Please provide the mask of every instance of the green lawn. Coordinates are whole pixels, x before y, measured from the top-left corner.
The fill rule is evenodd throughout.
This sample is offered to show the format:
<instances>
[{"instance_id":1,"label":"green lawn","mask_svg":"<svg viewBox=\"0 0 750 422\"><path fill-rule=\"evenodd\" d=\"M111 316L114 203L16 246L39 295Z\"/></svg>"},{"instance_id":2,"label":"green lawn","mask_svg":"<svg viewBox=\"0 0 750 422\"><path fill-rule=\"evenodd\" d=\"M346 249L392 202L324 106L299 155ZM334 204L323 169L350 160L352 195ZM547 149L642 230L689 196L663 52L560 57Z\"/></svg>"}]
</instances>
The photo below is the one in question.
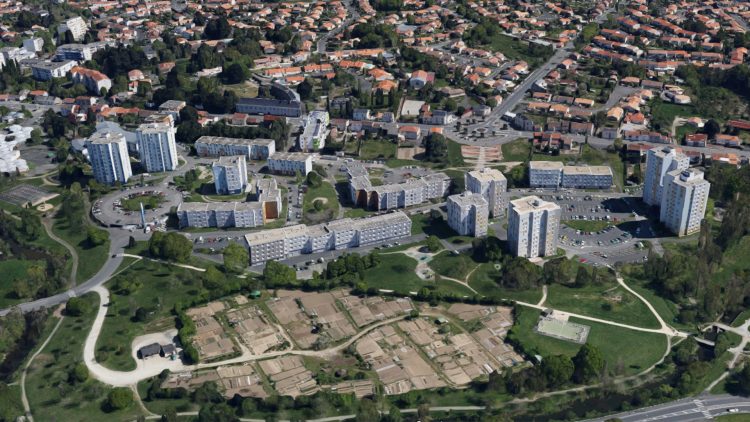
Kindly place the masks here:
<instances>
[{"instance_id":1,"label":"green lawn","mask_svg":"<svg viewBox=\"0 0 750 422\"><path fill-rule=\"evenodd\" d=\"M644 303L618 285L609 283L602 285L593 285L577 288L554 284L548 286L548 294L545 304L552 308L598 318L645 328L659 328L659 323Z\"/></svg>"},{"instance_id":2,"label":"green lawn","mask_svg":"<svg viewBox=\"0 0 750 422\"><path fill-rule=\"evenodd\" d=\"M434 257L428 264L437 274L448 277L460 280L464 280L467 276L478 264L468 255L463 253L456 255L448 251L443 251Z\"/></svg>"},{"instance_id":3,"label":"green lawn","mask_svg":"<svg viewBox=\"0 0 750 422\"><path fill-rule=\"evenodd\" d=\"M143 260L128 268L106 284L111 292L107 316L96 346L96 355L98 362L109 368L119 370L131 370L135 368L135 362L131 356L130 344L134 338L145 333L162 331L174 327L174 317L170 314L175 304L193 298L201 293L200 273L179 267ZM137 281L141 286L129 295L120 295L112 291L120 279ZM135 323L132 319L139 306L155 311L151 318L145 322Z\"/></svg>"},{"instance_id":4,"label":"green lawn","mask_svg":"<svg viewBox=\"0 0 750 422\"><path fill-rule=\"evenodd\" d=\"M590 326L590 330L587 342L601 350L608 363L608 368L615 373L621 370L621 375L631 375L636 374L646 369L660 359L666 350L666 336L659 334L638 332L633 330L590 321L571 318L570 321ZM580 344L557 339L539 334L534 331L540 312L535 309L526 308L518 306L517 319L513 329L518 341L522 343L527 350L533 350L542 355L551 355L560 354L573 357L580 348Z\"/></svg>"},{"instance_id":5,"label":"green lawn","mask_svg":"<svg viewBox=\"0 0 750 422\"><path fill-rule=\"evenodd\" d=\"M679 105L665 102L661 100L656 100L651 103L651 124L658 130L668 132L670 129L675 117L690 117L700 115L692 105Z\"/></svg>"},{"instance_id":6,"label":"green lawn","mask_svg":"<svg viewBox=\"0 0 750 422\"><path fill-rule=\"evenodd\" d=\"M360 208L353 208L351 209L346 209L344 213L344 217L347 218L357 218L366 217L376 213L376 211L370 211Z\"/></svg>"},{"instance_id":7,"label":"green lawn","mask_svg":"<svg viewBox=\"0 0 750 422\"><path fill-rule=\"evenodd\" d=\"M89 311L81 317L66 317L59 329L44 350L39 354L30 367L26 381L27 395L34 418L41 421L63 421L134 420L140 413L135 403L125 410L105 414L101 407L103 399L109 391L109 387L90 378L82 383L71 384L68 380L69 374L81 358L85 339L95 316L99 301L97 294L89 293L83 297L89 305ZM56 319L51 319L49 323L56 324Z\"/></svg>"},{"instance_id":8,"label":"green lawn","mask_svg":"<svg viewBox=\"0 0 750 422\"><path fill-rule=\"evenodd\" d=\"M571 228L576 230L580 230L586 232L597 232L606 228L612 225L612 223L605 221L574 220L567 220L560 222L563 224Z\"/></svg>"},{"instance_id":9,"label":"green lawn","mask_svg":"<svg viewBox=\"0 0 750 422\"><path fill-rule=\"evenodd\" d=\"M502 145L501 149L503 157L503 161L525 161L529 159L531 148L531 143L526 138L519 138L514 141Z\"/></svg>"},{"instance_id":10,"label":"green lawn","mask_svg":"<svg viewBox=\"0 0 750 422\"><path fill-rule=\"evenodd\" d=\"M359 148L359 154L358 158L362 160L385 160L394 159L398 148L397 144L388 140L381 140L377 139L373 140L363 139L358 142L348 142L346 148L346 152L353 154L356 154Z\"/></svg>"},{"instance_id":11,"label":"green lawn","mask_svg":"<svg viewBox=\"0 0 750 422\"><path fill-rule=\"evenodd\" d=\"M445 239L452 237L455 233L444 220L432 220L428 214L417 214L410 217L412 221L412 235L420 234L433 235Z\"/></svg>"},{"instance_id":12,"label":"green lawn","mask_svg":"<svg viewBox=\"0 0 750 422\"><path fill-rule=\"evenodd\" d=\"M87 240L86 230L72 230L63 219L57 218L54 222L52 229L54 233L74 247L78 255L78 260L77 283L80 284L86 281L99 271L106 261L109 254L109 240L101 245L92 247Z\"/></svg>"},{"instance_id":13,"label":"green lawn","mask_svg":"<svg viewBox=\"0 0 750 422\"><path fill-rule=\"evenodd\" d=\"M157 209L164 200L164 198L159 195L140 195L127 199L123 199L121 202L122 208L129 211L140 211L140 204L143 203L144 209Z\"/></svg>"},{"instance_id":14,"label":"green lawn","mask_svg":"<svg viewBox=\"0 0 750 422\"><path fill-rule=\"evenodd\" d=\"M499 286L494 280L499 276L498 272L492 263L482 263L477 270L473 272L469 280L469 285L473 288L480 294L486 296L519 301L535 304L542 298L542 291L541 287L537 289L520 290L508 289Z\"/></svg>"},{"instance_id":15,"label":"green lawn","mask_svg":"<svg viewBox=\"0 0 750 422\"><path fill-rule=\"evenodd\" d=\"M492 40L489 46L492 51L498 51L502 53L510 60L523 60L528 62L531 67L532 67L547 60L552 55L552 48L548 49L549 53L541 54L531 50L527 41L521 41L515 38L502 34L497 34L492 37Z\"/></svg>"},{"instance_id":16,"label":"green lawn","mask_svg":"<svg viewBox=\"0 0 750 422\"><path fill-rule=\"evenodd\" d=\"M339 209L339 205L335 189L330 183L323 181L318 188L309 187L307 193L304 194L303 203L303 221L307 224L317 223L332 220L336 218ZM322 208L318 212L315 208L315 201L320 203Z\"/></svg>"},{"instance_id":17,"label":"green lawn","mask_svg":"<svg viewBox=\"0 0 750 422\"><path fill-rule=\"evenodd\" d=\"M26 280L27 269L40 262L44 263L44 261L36 261L16 259L11 259L0 261L0 274L2 274L0 282L0 307L5 307L14 305L29 299L20 299L16 298L13 292L14 283L18 280Z\"/></svg>"},{"instance_id":18,"label":"green lawn","mask_svg":"<svg viewBox=\"0 0 750 422\"><path fill-rule=\"evenodd\" d=\"M628 285L650 303L661 317L666 323L673 326L678 329L690 331L695 329L696 327L681 323L678 320L679 310L677 305L669 300L658 295L653 291L646 287L640 285L635 281L626 277L625 280Z\"/></svg>"},{"instance_id":19,"label":"green lawn","mask_svg":"<svg viewBox=\"0 0 750 422\"><path fill-rule=\"evenodd\" d=\"M611 168L613 175L614 183L618 188L620 192L623 186L624 164L618 153L611 153L601 150L596 149L588 145L582 145L579 160L579 162L591 165L605 165Z\"/></svg>"},{"instance_id":20,"label":"green lawn","mask_svg":"<svg viewBox=\"0 0 750 422\"><path fill-rule=\"evenodd\" d=\"M370 287L407 293L413 291L417 291L427 283L419 278L415 272L417 262L413 259L402 254L398 253L394 254L380 255L381 259L381 263L376 266L365 271L364 282Z\"/></svg>"},{"instance_id":21,"label":"green lawn","mask_svg":"<svg viewBox=\"0 0 750 422\"><path fill-rule=\"evenodd\" d=\"M0 420L14 421L18 417L23 415L24 411L21 400L21 395L20 386L16 384L11 386L4 384L0 384Z\"/></svg>"}]
</instances>

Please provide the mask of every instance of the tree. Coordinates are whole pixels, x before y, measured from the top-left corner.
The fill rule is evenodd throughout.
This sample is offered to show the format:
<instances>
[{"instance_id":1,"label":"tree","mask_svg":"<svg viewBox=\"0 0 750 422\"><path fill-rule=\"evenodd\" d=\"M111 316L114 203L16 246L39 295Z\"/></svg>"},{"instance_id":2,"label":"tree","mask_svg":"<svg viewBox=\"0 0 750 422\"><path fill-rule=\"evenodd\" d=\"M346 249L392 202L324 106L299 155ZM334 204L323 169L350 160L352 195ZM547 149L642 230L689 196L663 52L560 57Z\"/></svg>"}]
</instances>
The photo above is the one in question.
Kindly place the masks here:
<instances>
[{"instance_id":1,"label":"tree","mask_svg":"<svg viewBox=\"0 0 750 422\"><path fill-rule=\"evenodd\" d=\"M717 121L713 119L709 119L705 124L703 129L704 133L706 133L709 139L714 139L715 135L721 132L721 127L720 125Z\"/></svg>"},{"instance_id":2,"label":"tree","mask_svg":"<svg viewBox=\"0 0 750 422\"><path fill-rule=\"evenodd\" d=\"M170 408L165 409L164 413L161 416L161 422L178 422L178 417L177 412L175 408L170 407Z\"/></svg>"},{"instance_id":3,"label":"tree","mask_svg":"<svg viewBox=\"0 0 750 422\"><path fill-rule=\"evenodd\" d=\"M442 245L439 238L435 235L431 235L427 238L426 242L426 246L429 250L431 252L436 252L442 249Z\"/></svg>"},{"instance_id":4,"label":"tree","mask_svg":"<svg viewBox=\"0 0 750 422\"><path fill-rule=\"evenodd\" d=\"M741 394L746 396L750 395L750 364L746 363L741 370L737 372L733 378L734 383L735 381L737 391Z\"/></svg>"},{"instance_id":5,"label":"tree","mask_svg":"<svg viewBox=\"0 0 750 422\"><path fill-rule=\"evenodd\" d=\"M355 419L360 422L378 422L380 419L380 415L374 402L371 399L365 398L359 402L359 406L356 417Z\"/></svg>"},{"instance_id":6,"label":"tree","mask_svg":"<svg viewBox=\"0 0 750 422\"><path fill-rule=\"evenodd\" d=\"M489 98L486 102L486 104L488 107L495 108L498 104L497 100L494 98Z\"/></svg>"},{"instance_id":7,"label":"tree","mask_svg":"<svg viewBox=\"0 0 750 422\"><path fill-rule=\"evenodd\" d=\"M443 135L433 133L425 140L425 157L427 161L434 162L443 162L447 158L448 152L448 146L447 141Z\"/></svg>"},{"instance_id":8,"label":"tree","mask_svg":"<svg viewBox=\"0 0 750 422\"><path fill-rule=\"evenodd\" d=\"M721 332L716 338L715 342L714 353L714 358L717 358L724 354L731 346L732 342L730 338L726 332Z\"/></svg>"},{"instance_id":9,"label":"tree","mask_svg":"<svg viewBox=\"0 0 750 422\"><path fill-rule=\"evenodd\" d=\"M224 248L223 253L224 267L226 271L233 273L242 273L249 263L248 251L239 244L235 242L231 242L228 246Z\"/></svg>"},{"instance_id":10,"label":"tree","mask_svg":"<svg viewBox=\"0 0 750 422\"><path fill-rule=\"evenodd\" d=\"M417 411L417 419L420 421L424 422L428 422L432 420L430 416L430 409L429 404L425 403L423 403L418 406Z\"/></svg>"},{"instance_id":11,"label":"tree","mask_svg":"<svg viewBox=\"0 0 750 422\"><path fill-rule=\"evenodd\" d=\"M105 244L109 237L109 233L107 231L91 226L87 227L87 240L89 244L93 246L97 246Z\"/></svg>"},{"instance_id":12,"label":"tree","mask_svg":"<svg viewBox=\"0 0 750 422\"><path fill-rule=\"evenodd\" d=\"M178 262L186 262L190 257L192 250L192 242L185 237L175 232L166 233L157 231L153 233L149 241L149 253L155 257Z\"/></svg>"},{"instance_id":13,"label":"tree","mask_svg":"<svg viewBox=\"0 0 750 422\"><path fill-rule=\"evenodd\" d=\"M74 297L69 299L66 305L65 309L65 313L70 316L80 316L85 314L89 311L89 307L86 301L79 297Z\"/></svg>"},{"instance_id":14,"label":"tree","mask_svg":"<svg viewBox=\"0 0 750 422\"><path fill-rule=\"evenodd\" d=\"M71 371L69 375L69 382L74 383L82 383L86 381L89 376L89 371L84 362L78 362Z\"/></svg>"},{"instance_id":15,"label":"tree","mask_svg":"<svg viewBox=\"0 0 750 422\"><path fill-rule=\"evenodd\" d=\"M605 365L605 361L599 349L591 344L584 344L573 358L573 362L575 367L573 378L577 383L588 383L597 379L601 376Z\"/></svg>"},{"instance_id":16,"label":"tree","mask_svg":"<svg viewBox=\"0 0 750 422\"><path fill-rule=\"evenodd\" d=\"M26 239L31 240L36 240L41 236L42 232L42 225L41 218L34 212L30 210L26 209L22 209L20 214L21 220L21 224L20 228Z\"/></svg>"},{"instance_id":17,"label":"tree","mask_svg":"<svg viewBox=\"0 0 750 422\"><path fill-rule=\"evenodd\" d=\"M307 100L311 98L313 93L314 88L312 83L309 78L305 78L297 87L297 91L300 96L301 100Z\"/></svg>"},{"instance_id":18,"label":"tree","mask_svg":"<svg viewBox=\"0 0 750 422\"><path fill-rule=\"evenodd\" d=\"M573 363L570 358L562 355L553 355L544 358L540 367L541 372L546 380L549 387L557 387L563 385L571 380L575 369Z\"/></svg>"},{"instance_id":19,"label":"tree","mask_svg":"<svg viewBox=\"0 0 750 422\"><path fill-rule=\"evenodd\" d=\"M130 406L133 402L133 396L132 392L129 388L123 387L116 387L111 390L108 394L105 403L105 410L110 411L115 411L124 409Z\"/></svg>"},{"instance_id":20,"label":"tree","mask_svg":"<svg viewBox=\"0 0 750 422\"><path fill-rule=\"evenodd\" d=\"M235 84L243 82L249 77L249 72L243 64L239 63L233 63L223 71L221 75L222 78L226 84Z\"/></svg>"},{"instance_id":21,"label":"tree","mask_svg":"<svg viewBox=\"0 0 750 422\"><path fill-rule=\"evenodd\" d=\"M197 422L239 422L240 419L234 414L234 409L225 403L212 403L205 406L202 406L198 414Z\"/></svg>"},{"instance_id":22,"label":"tree","mask_svg":"<svg viewBox=\"0 0 750 422\"><path fill-rule=\"evenodd\" d=\"M592 280L590 275L587 269L583 266L579 266L576 274L575 283L576 287L584 287L590 284Z\"/></svg>"},{"instance_id":23,"label":"tree","mask_svg":"<svg viewBox=\"0 0 750 422\"><path fill-rule=\"evenodd\" d=\"M223 39L228 37L231 33L231 28L228 22L227 18L222 16L216 19L211 20L207 23L205 28L204 33L205 38L212 40Z\"/></svg>"},{"instance_id":24,"label":"tree","mask_svg":"<svg viewBox=\"0 0 750 422\"><path fill-rule=\"evenodd\" d=\"M263 278L267 287L288 285L286 284L296 283L296 273L293 268L273 260L266 262L263 272Z\"/></svg>"},{"instance_id":25,"label":"tree","mask_svg":"<svg viewBox=\"0 0 750 422\"><path fill-rule=\"evenodd\" d=\"M322 185L323 181L322 177L317 172L313 171L309 173L308 174L306 178L306 184L310 187L314 188L318 188Z\"/></svg>"}]
</instances>

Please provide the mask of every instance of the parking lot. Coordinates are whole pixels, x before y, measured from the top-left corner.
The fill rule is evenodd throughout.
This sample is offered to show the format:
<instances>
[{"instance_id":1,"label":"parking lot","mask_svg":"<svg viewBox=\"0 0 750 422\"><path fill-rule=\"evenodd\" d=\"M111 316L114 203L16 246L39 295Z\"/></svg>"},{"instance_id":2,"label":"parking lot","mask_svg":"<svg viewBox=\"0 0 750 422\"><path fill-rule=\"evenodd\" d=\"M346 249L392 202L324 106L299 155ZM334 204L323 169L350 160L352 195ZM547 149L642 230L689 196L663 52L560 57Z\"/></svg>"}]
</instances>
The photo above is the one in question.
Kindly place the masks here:
<instances>
[{"instance_id":1,"label":"parking lot","mask_svg":"<svg viewBox=\"0 0 750 422\"><path fill-rule=\"evenodd\" d=\"M148 186L144 187L139 187L125 188L118 192L108 195L104 198L96 201L92 207L92 214L103 224L111 226L126 226L130 225L141 226L141 220L140 212L124 210L121 205L123 200L137 196L153 194L162 195L163 200L158 208L149 210L145 210L146 222L149 223L166 217L171 207L175 207L182 202L182 197L175 187L157 186Z\"/></svg>"}]
</instances>

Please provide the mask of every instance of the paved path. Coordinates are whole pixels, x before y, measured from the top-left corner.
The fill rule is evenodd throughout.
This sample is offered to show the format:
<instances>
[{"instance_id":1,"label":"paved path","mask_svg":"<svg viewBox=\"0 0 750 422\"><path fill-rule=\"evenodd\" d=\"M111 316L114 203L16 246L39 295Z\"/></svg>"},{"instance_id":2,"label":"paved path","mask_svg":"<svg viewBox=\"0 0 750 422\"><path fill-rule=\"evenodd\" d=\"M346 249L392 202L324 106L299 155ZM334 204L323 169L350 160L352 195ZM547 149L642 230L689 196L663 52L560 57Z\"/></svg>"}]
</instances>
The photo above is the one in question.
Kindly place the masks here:
<instances>
[{"instance_id":1,"label":"paved path","mask_svg":"<svg viewBox=\"0 0 750 422\"><path fill-rule=\"evenodd\" d=\"M72 262L70 278L70 283L72 286L76 286L77 280L77 274L79 259L77 252L73 246L63 239L59 237L53 232L51 224L53 224L48 220L43 218L42 223L44 228L47 235L53 240L65 247L71 255Z\"/></svg>"},{"instance_id":2,"label":"paved path","mask_svg":"<svg viewBox=\"0 0 750 422\"><path fill-rule=\"evenodd\" d=\"M26 417L28 422L33 422L34 420L31 411L26 392L25 383L28 369L36 357L40 354L50 341L58 330L64 319L64 315L61 315L57 323L47 338L33 355L29 359L26 364L21 375L20 385L21 389L21 397Z\"/></svg>"},{"instance_id":3,"label":"paved path","mask_svg":"<svg viewBox=\"0 0 750 422\"><path fill-rule=\"evenodd\" d=\"M543 306L546 301L548 292L548 287L547 285L543 285L542 290L543 295L539 302L538 301L537 306Z\"/></svg>"},{"instance_id":4,"label":"paved path","mask_svg":"<svg viewBox=\"0 0 750 422\"><path fill-rule=\"evenodd\" d=\"M739 358L743 355L746 346L750 340L750 331L748 331L748 327L750 327L750 318L743 323L743 324L738 327L734 327L718 322L713 323L712 325L721 329L738 335L741 337L741 341L739 345L727 350L732 354L732 358L727 365L727 369L704 390L705 394L709 392L722 381L729 376L731 371L737 365Z\"/></svg>"}]
</instances>

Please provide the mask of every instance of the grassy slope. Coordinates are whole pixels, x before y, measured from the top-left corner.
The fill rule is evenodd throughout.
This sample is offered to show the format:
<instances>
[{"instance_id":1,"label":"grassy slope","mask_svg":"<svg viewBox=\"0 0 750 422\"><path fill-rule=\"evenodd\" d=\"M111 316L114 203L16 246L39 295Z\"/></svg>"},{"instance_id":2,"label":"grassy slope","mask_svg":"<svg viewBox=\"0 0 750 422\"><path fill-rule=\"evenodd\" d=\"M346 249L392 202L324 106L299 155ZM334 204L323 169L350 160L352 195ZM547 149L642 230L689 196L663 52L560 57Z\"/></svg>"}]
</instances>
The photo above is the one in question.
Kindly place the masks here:
<instances>
[{"instance_id":1,"label":"grassy slope","mask_svg":"<svg viewBox=\"0 0 750 422\"><path fill-rule=\"evenodd\" d=\"M542 289L519 290L507 289L501 287L494 281L497 276L493 263L483 263L471 276L469 280L469 285L482 295L507 299L523 301L529 303L536 303L542 298Z\"/></svg>"},{"instance_id":2,"label":"grassy slope","mask_svg":"<svg viewBox=\"0 0 750 422\"><path fill-rule=\"evenodd\" d=\"M92 247L88 244L86 230L72 230L64 220L60 219L56 219L52 228L55 234L67 242L75 248L79 259L78 264L77 281L79 284L84 282L97 273L107 260L109 252L109 240L101 245Z\"/></svg>"},{"instance_id":3,"label":"grassy slope","mask_svg":"<svg viewBox=\"0 0 750 422\"><path fill-rule=\"evenodd\" d=\"M428 264L437 274L456 279L463 280L478 264L472 260L470 256L463 254L455 255L448 251L444 251L433 258Z\"/></svg>"}]
</instances>

